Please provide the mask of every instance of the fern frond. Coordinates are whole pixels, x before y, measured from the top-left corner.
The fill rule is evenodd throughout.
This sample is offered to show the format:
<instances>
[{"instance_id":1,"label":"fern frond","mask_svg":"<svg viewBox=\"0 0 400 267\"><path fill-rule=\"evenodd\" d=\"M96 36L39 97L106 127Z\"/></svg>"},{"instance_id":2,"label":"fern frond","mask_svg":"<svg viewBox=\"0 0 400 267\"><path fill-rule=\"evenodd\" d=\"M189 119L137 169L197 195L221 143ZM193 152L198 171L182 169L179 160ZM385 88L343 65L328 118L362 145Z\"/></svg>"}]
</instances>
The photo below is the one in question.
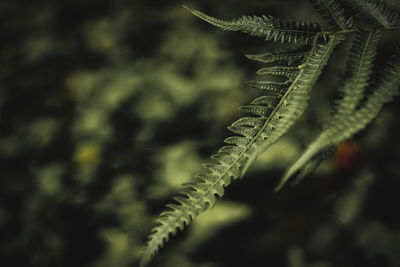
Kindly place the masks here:
<instances>
[{"instance_id":1,"label":"fern frond","mask_svg":"<svg viewBox=\"0 0 400 267\"><path fill-rule=\"evenodd\" d=\"M328 127L315 139L294 163L288 168L283 176L281 181L276 190L280 189L290 177L302 168L322 150L329 147L337 145L347 140L355 134L366 127L378 114L384 104L390 101L394 95L398 94L399 90L400 74L400 45L396 53L383 72L381 82L376 85L372 95L369 96L359 109L355 109L355 103L363 95L356 92L354 96L351 96L352 87L348 87L345 96L342 101L347 102L347 104L340 104L344 109L343 111L339 110L334 116ZM375 53L377 39L380 34L379 32L374 32L372 37L364 39L365 47L371 46L372 47L363 49L358 53L368 53L363 57L359 56L360 61L366 58L373 58ZM360 62L359 68L369 72L368 67L364 67ZM362 73L356 72L363 80ZM369 64L367 59L364 64ZM351 82L357 83L357 79ZM358 84L352 84L356 87ZM360 81L361 85L364 82ZM348 86L345 83L344 87Z\"/></svg>"},{"instance_id":2,"label":"fern frond","mask_svg":"<svg viewBox=\"0 0 400 267\"><path fill-rule=\"evenodd\" d=\"M178 229L182 229L186 226L198 215L214 205L217 196L221 197L224 193L224 188L230 184L232 180L242 176L249 165L260 152L277 141L280 136L285 133L306 108L309 92L320 74L334 48L344 37L337 35L331 37L328 43L318 43L312 53L307 59L295 80L289 85L284 93L280 98L275 95L268 94L254 100L250 105L242 107L241 110L252 115L249 117L241 118L227 128L236 135L225 139L226 146L222 147L219 152L211 157L214 161L205 165L208 172L195 175L200 180L190 188L180 192L181 196L173 198L179 203L167 205L171 209L163 212L157 221L159 225L154 228L147 244L142 253L141 263L142 267L148 264L153 256Z\"/></svg>"},{"instance_id":3,"label":"fern frond","mask_svg":"<svg viewBox=\"0 0 400 267\"><path fill-rule=\"evenodd\" d=\"M399 16L399 14L390 10L386 4L381 0L348 0L351 5L355 7L356 11L360 11L359 15L364 19L370 23L375 25L387 27L392 26L396 24Z\"/></svg>"},{"instance_id":4,"label":"fern frond","mask_svg":"<svg viewBox=\"0 0 400 267\"><path fill-rule=\"evenodd\" d=\"M277 121L269 132L262 134L263 141L257 151L250 156L242 171L242 175L259 154L265 151L268 147L276 142L294 123L302 114L308 105L308 101L311 90L321 73L336 45L343 41L346 38L342 35L338 34L329 36L327 43L316 43L316 46L311 50L311 54L307 58L299 73L289 87L272 113L273 115L272 120Z\"/></svg>"},{"instance_id":5,"label":"fern frond","mask_svg":"<svg viewBox=\"0 0 400 267\"><path fill-rule=\"evenodd\" d=\"M353 28L353 17L346 18L344 14L344 10L336 0L311 0L311 2L315 8L321 15L321 16L325 18L330 26L334 29L339 30L347 30Z\"/></svg>"},{"instance_id":6,"label":"fern frond","mask_svg":"<svg viewBox=\"0 0 400 267\"><path fill-rule=\"evenodd\" d=\"M317 43L315 48L310 56L306 60L300 69L299 73L285 94L287 97L283 104L277 112L281 118L279 121L279 125L272 135L272 139L278 138L280 136L286 131L303 112L307 104L310 91L321 73L324 66L326 65L331 54L336 45L344 40L344 36L339 34L329 36L327 43Z\"/></svg>"},{"instance_id":7,"label":"fern frond","mask_svg":"<svg viewBox=\"0 0 400 267\"><path fill-rule=\"evenodd\" d=\"M368 80L372 72L374 60L375 60L378 42L382 34L382 30L368 31L357 29L356 36L351 46L348 58L346 62L345 79L343 86L338 90L344 97L337 103L336 112L333 119L328 127L332 127L345 116L349 115L357 106L364 95L365 89L368 84Z\"/></svg>"},{"instance_id":8,"label":"fern frond","mask_svg":"<svg viewBox=\"0 0 400 267\"><path fill-rule=\"evenodd\" d=\"M224 30L231 31L239 31L250 34L254 36L262 37L266 40L272 40L275 42L292 42L294 43L303 42L307 43L311 41L317 33L321 31L321 27L318 23L304 22L298 22L290 20L282 20L269 16L263 15L262 17L256 16L242 16L241 18L229 21L221 20L207 15L197 10L184 6L182 6L196 16L205 21Z\"/></svg>"}]
</instances>

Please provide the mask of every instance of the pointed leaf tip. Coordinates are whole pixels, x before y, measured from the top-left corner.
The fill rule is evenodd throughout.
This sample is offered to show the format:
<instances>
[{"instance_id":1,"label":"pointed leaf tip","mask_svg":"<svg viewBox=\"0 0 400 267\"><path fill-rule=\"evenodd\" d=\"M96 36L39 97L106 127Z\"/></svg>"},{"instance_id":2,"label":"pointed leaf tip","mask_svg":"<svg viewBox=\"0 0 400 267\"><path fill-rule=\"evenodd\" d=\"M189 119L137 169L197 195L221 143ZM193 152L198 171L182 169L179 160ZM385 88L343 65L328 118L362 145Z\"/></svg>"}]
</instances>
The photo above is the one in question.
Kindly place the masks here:
<instances>
[{"instance_id":1,"label":"pointed leaf tip","mask_svg":"<svg viewBox=\"0 0 400 267\"><path fill-rule=\"evenodd\" d=\"M183 8L189 11L193 10L189 7L185 5L182 5Z\"/></svg>"}]
</instances>

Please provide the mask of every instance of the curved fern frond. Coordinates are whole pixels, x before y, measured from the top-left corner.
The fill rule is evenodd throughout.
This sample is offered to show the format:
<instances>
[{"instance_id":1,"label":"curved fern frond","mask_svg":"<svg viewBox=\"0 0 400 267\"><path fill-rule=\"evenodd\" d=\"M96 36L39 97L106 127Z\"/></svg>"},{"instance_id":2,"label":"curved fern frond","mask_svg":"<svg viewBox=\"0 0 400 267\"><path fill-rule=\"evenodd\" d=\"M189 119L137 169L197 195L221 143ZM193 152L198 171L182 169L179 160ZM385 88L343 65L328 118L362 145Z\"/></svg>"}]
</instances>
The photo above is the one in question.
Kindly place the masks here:
<instances>
[{"instance_id":1,"label":"curved fern frond","mask_svg":"<svg viewBox=\"0 0 400 267\"><path fill-rule=\"evenodd\" d=\"M390 10L386 4L381 0L348 0L350 4L354 6L357 11L360 11L359 15L364 19L370 23L375 25L387 27L392 26L396 24L399 16L399 14Z\"/></svg>"},{"instance_id":2,"label":"curved fern frond","mask_svg":"<svg viewBox=\"0 0 400 267\"><path fill-rule=\"evenodd\" d=\"M353 26L353 19L352 17L348 18L345 17L344 13L344 9L334 0L311 0L311 2L315 8L321 15L321 16L325 18L330 26L334 29L339 30L347 30L352 28Z\"/></svg>"},{"instance_id":3,"label":"curved fern frond","mask_svg":"<svg viewBox=\"0 0 400 267\"><path fill-rule=\"evenodd\" d=\"M276 189L279 190L287 181L292 176L301 169L321 151L329 147L335 146L345 141L358 132L366 127L377 115L384 103L388 102L390 97L397 93L396 88L400 79L399 74L400 70L399 61L399 49L384 71L385 75L382 78L381 84L377 86L372 95L368 97L359 109L355 109L363 95L364 89L367 84L368 77L372 70L372 60L375 58L377 42L381 34L379 30L367 34L359 33L352 46L353 57L348 60L348 72L353 73L348 79L342 88L344 96L339 105L338 111L333 116L325 130L315 139L301 155L286 171ZM363 42L363 48L358 51L355 49Z\"/></svg>"},{"instance_id":4,"label":"curved fern frond","mask_svg":"<svg viewBox=\"0 0 400 267\"><path fill-rule=\"evenodd\" d=\"M382 30L368 31L370 32L359 29L357 30L355 39L351 45L349 55L346 63L345 78L343 85L339 90L339 91L343 96L341 100L337 102L336 111L334 114L334 118L327 127L332 127L345 116L349 115L357 106L364 95L365 89L368 84L368 80L372 72L374 61L376 56L377 46L382 34Z\"/></svg>"},{"instance_id":5,"label":"curved fern frond","mask_svg":"<svg viewBox=\"0 0 400 267\"><path fill-rule=\"evenodd\" d=\"M318 23L304 22L298 22L290 20L280 20L268 15L269 16L263 15L262 17L256 16L242 16L241 18L228 21L221 20L207 15L197 10L184 6L182 6L196 16L205 21L224 30L231 31L239 31L250 34L254 36L262 37L266 40L272 40L275 42L292 42L294 43L303 42L307 43L311 41L317 33L321 31L321 27Z\"/></svg>"},{"instance_id":6,"label":"curved fern frond","mask_svg":"<svg viewBox=\"0 0 400 267\"><path fill-rule=\"evenodd\" d=\"M333 35L327 43L317 43L315 48L306 61L295 80L288 86L282 96L268 94L256 99L249 105L243 107L240 109L251 116L239 119L227 128L236 135L225 139L226 146L222 147L217 154L211 156L213 162L203 165L209 172L195 175L200 180L187 189L180 192L181 196L173 198L178 203L167 205L171 209L162 213L157 221L159 225L154 228L145 248L142 253L140 267L148 264L153 256L178 229L182 229L186 226L198 215L214 205L217 196L221 197L224 193L224 188L230 184L232 180L236 179L245 173L250 163L269 146L276 142L278 138L286 132L294 122L303 112L307 105L307 99L312 87L315 83L335 46L344 39L342 35Z\"/></svg>"}]
</instances>

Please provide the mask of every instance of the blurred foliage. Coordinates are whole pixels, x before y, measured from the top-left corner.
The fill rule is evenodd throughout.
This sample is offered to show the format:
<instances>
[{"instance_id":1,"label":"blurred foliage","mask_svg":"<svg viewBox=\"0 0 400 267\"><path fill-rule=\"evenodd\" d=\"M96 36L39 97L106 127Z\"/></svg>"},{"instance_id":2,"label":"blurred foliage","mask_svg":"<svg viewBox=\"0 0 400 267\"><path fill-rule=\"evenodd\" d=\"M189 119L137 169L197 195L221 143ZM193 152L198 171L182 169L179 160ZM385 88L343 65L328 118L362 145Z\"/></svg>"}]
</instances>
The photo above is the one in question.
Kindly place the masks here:
<instances>
[{"instance_id":1,"label":"blurred foliage","mask_svg":"<svg viewBox=\"0 0 400 267\"><path fill-rule=\"evenodd\" d=\"M247 102L257 93L243 86L243 81L252 77L256 67L241 55L263 48L264 42L243 35L218 32L213 28L200 22L183 9L180 1L25 1L17 0L0 2L2 39L0 81L0 266L116 266L121 267L136 266L140 249L155 217L182 183L191 181L192 176L211 153L216 151L227 133L225 129L238 115L237 107ZM397 164L400 157L398 119L399 103L391 104L367 131L357 137L356 159L345 166L337 164L337 159L327 162L302 184L277 194L271 193L284 167L318 129L318 124L329 111L326 98L333 95L331 88L336 82L325 75L313 98L309 112L297 124L291 132L255 163L244 180L234 183L214 209L204 214L189 228L168 245L154 262L154 266L206 267L233 266L287 266L291 267L342 266L400 266L400 222L396 213L400 170ZM208 11L217 17L230 18L243 14L269 14L302 19L319 20L308 4L298 1L197 1L184 3ZM341 66L328 66L335 75L341 72Z\"/></svg>"}]
</instances>

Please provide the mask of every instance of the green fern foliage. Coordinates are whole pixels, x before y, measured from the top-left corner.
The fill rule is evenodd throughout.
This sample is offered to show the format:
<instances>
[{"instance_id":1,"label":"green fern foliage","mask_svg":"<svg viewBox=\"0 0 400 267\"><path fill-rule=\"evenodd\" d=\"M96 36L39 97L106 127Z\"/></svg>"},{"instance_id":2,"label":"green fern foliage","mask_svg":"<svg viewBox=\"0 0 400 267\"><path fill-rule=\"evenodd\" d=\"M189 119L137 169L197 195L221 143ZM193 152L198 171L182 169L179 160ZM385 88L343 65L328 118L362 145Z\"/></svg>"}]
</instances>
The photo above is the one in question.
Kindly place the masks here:
<instances>
[{"instance_id":1,"label":"green fern foliage","mask_svg":"<svg viewBox=\"0 0 400 267\"><path fill-rule=\"evenodd\" d=\"M318 43L313 53L306 61L299 74L282 95L278 94L268 94L256 99L249 105L239 108L250 115L234 122L228 129L236 135L225 139L226 146L222 147L217 154L212 155L213 162L202 165L207 169L207 172L195 175L200 181L180 192L180 196L173 198L178 203L166 205L171 209L164 212L157 221L159 225L154 228L146 247L142 253L142 259L141 266L145 266L164 243L168 240L170 235L174 235L178 229L182 229L186 226L199 214L213 206L216 200L216 196L222 197L224 193L224 188L230 184L232 180L241 176L258 154L277 141L280 136L285 133L306 108L308 96L313 85L319 76L335 46L344 39L341 35L332 36L327 43ZM255 85L261 89L265 89L263 85Z\"/></svg>"},{"instance_id":2,"label":"green fern foliage","mask_svg":"<svg viewBox=\"0 0 400 267\"><path fill-rule=\"evenodd\" d=\"M317 43L313 50L311 50L310 54L303 65L302 65L299 73L291 84L281 102L283 103L278 108L276 112L279 119L278 123L276 127L269 138L269 141L264 144L264 148L268 147L270 142L274 142L292 126L294 122L304 111L308 104L308 100L311 90L321 73L323 68L327 63L330 56L337 44L344 40L344 36L338 34L330 36L328 41L325 43Z\"/></svg>"},{"instance_id":3,"label":"green fern foliage","mask_svg":"<svg viewBox=\"0 0 400 267\"><path fill-rule=\"evenodd\" d=\"M359 30L350 49L349 58L346 65L346 72L347 78L339 91L343 93L343 97L337 104L336 110L325 129L308 147L301 155L286 171L281 181L276 190L279 190L287 180L319 154L326 149L336 145L348 139L360 130L364 129L371 120L376 117L382 105L386 100L380 102L380 108L378 109L369 110L368 103L378 101L374 97L379 90L375 88L373 96L370 96L366 102L362 104L361 108L357 110L356 108L364 96L364 92L368 84L368 80L372 72L373 63L376 55L377 44L381 36L381 31L379 30L368 32ZM392 69L395 63L389 63L390 68L386 69L385 73L396 73L397 69ZM389 94L395 93L391 87ZM396 79L394 76L391 81L395 83ZM396 54L393 59L396 63ZM382 86L387 89L390 86Z\"/></svg>"},{"instance_id":4,"label":"green fern foliage","mask_svg":"<svg viewBox=\"0 0 400 267\"><path fill-rule=\"evenodd\" d=\"M226 21L214 18L194 9L184 6L189 11L201 19L224 30L231 31L239 31L250 34L254 36L262 37L266 40L272 40L275 42L292 42L296 43L301 42L310 42L313 38L321 29L320 25L316 23L312 23L298 22L290 20L289 21L277 19L271 16L267 16L265 15L261 17L255 16L246 16L230 21Z\"/></svg>"},{"instance_id":5,"label":"green fern foliage","mask_svg":"<svg viewBox=\"0 0 400 267\"><path fill-rule=\"evenodd\" d=\"M339 91L342 97L337 103L335 111L322 132L308 147L300 157L288 168L276 190L280 189L290 177L299 172L298 180L313 171L319 163L333 153L336 146L366 127L378 114L384 104L390 101L399 93L400 73L400 44L395 54L379 77L378 82L370 83L378 44L384 30L389 25L393 25L393 14L380 2L369 0L353 0L358 3L369 3L364 8L381 23L380 27L365 28L358 26L358 22L346 17L345 10L337 0L310 0L315 8L328 22L332 31L323 31L317 23L301 23L276 19L270 16L244 16L236 20L226 21L211 17L197 10L185 7L189 11L203 20L224 30L239 31L263 38L268 41L279 42L288 42L290 47L260 54L246 55L249 59L267 64L257 71L262 79L247 82L248 86L261 90L262 95L239 109L247 115L234 122L227 128L234 134L224 140L225 144L211 158L210 162L203 164L204 171L196 175L196 182L186 186L174 199L175 203L166 205L169 209L160 214L144 249L142 249L140 267L146 266L158 251L178 230L182 230L192 222L198 215L214 206L217 198L224 196L225 188L234 180L244 175L251 164L256 158L286 133L307 108L311 91L329 60L337 45L344 41L349 34L356 34L350 45L349 55L346 64L344 81ZM372 93L366 96L367 89Z\"/></svg>"},{"instance_id":6,"label":"green fern foliage","mask_svg":"<svg viewBox=\"0 0 400 267\"><path fill-rule=\"evenodd\" d=\"M315 45L302 66L293 81L289 79L281 83L269 80L248 82L252 87L267 91L265 95L256 99L249 105L239 108L250 116L235 121L228 129L236 135L225 139L226 146L222 147L217 154L210 157L214 161L203 165L208 171L195 176L200 181L180 192L180 196L173 198L178 204L168 204L169 210L164 212L157 221L159 225L154 228L146 247L142 253L141 266L145 266L164 243L169 239L170 235L174 235L178 229L182 229L187 225L198 215L214 205L216 200L216 196L222 197L224 193L224 188L230 184L232 179L236 179L244 174L248 167L255 158L268 147L277 141L290 127L303 112L307 106L310 91L327 63L330 55L337 44L343 41L344 37L340 35L333 35L328 37L327 41L316 41Z\"/></svg>"},{"instance_id":7,"label":"green fern foliage","mask_svg":"<svg viewBox=\"0 0 400 267\"><path fill-rule=\"evenodd\" d=\"M348 59L346 63L345 78L343 86L338 91L344 96L338 103L336 109L337 111L334 115L334 119L330 121L329 127L332 127L346 116L353 112L362 99L369 81L370 76L372 73L373 65L375 60L378 42L381 38L382 32L381 30L367 31L360 29L356 32L356 36L350 48Z\"/></svg>"},{"instance_id":8,"label":"green fern foliage","mask_svg":"<svg viewBox=\"0 0 400 267\"><path fill-rule=\"evenodd\" d=\"M350 5L352 5L359 15L368 22L374 25L387 27L392 26L396 24L399 16L396 12L390 10L383 0L348 0Z\"/></svg>"}]
</instances>

